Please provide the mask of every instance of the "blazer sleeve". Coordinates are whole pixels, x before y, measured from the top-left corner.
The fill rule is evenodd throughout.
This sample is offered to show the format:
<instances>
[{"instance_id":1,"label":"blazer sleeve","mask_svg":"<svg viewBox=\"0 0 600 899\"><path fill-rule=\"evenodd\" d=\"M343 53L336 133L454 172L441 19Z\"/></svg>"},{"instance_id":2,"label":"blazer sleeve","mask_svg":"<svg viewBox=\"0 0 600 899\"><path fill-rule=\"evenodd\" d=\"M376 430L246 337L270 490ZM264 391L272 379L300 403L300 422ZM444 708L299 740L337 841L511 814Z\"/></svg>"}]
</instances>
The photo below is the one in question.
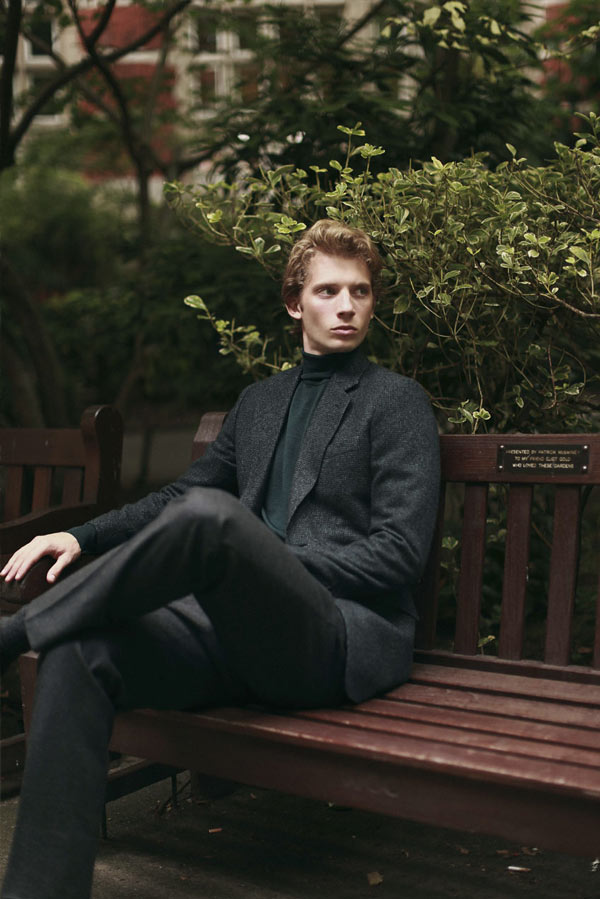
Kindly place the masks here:
<instances>
[{"instance_id":1,"label":"blazer sleeve","mask_svg":"<svg viewBox=\"0 0 600 899\"><path fill-rule=\"evenodd\" d=\"M314 576L328 587L336 596L359 600L382 592L390 593L417 583L424 570L434 529L439 498L440 467L438 430L429 400L420 386L415 381L407 381L408 389L401 391L390 390L379 395L370 425L371 469L372 471L369 534L340 547L322 542L317 546L289 546Z\"/></svg>"},{"instance_id":2,"label":"blazer sleeve","mask_svg":"<svg viewBox=\"0 0 600 899\"><path fill-rule=\"evenodd\" d=\"M127 504L117 510L110 511L91 520L88 524L92 525L95 531L94 552L101 553L127 540L155 518L170 501L193 487L215 487L236 495L238 491L235 436L237 415L245 393L244 390L235 405L228 415L217 438L208 448L204 456L194 462L177 480L157 491L149 494L133 504Z\"/></svg>"}]
</instances>

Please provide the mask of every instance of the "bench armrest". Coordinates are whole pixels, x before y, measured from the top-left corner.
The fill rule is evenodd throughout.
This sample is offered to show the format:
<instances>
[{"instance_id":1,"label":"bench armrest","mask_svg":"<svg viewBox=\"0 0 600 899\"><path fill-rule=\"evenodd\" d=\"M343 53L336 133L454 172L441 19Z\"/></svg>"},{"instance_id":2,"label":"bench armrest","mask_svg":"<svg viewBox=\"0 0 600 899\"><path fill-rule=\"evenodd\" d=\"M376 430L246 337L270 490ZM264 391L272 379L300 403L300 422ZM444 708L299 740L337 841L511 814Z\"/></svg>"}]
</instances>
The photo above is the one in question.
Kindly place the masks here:
<instances>
[{"instance_id":1,"label":"bench armrest","mask_svg":"<svg viewBox=\"0 0 600 899\"><path fill-rule=\"evenodd\" d=\"M0 524L0 545L2 549L2 556L8 557L18 549L37 535L63 531L85 523L98 514L98 506L94 503L81 503L76 505L56 507L42 512L35 512L7 522Z\"/></svg>"},{"instance_id":2,"label":"bench armrest","mask_svg":"<svg viewBox=\"0 0 600 899\"><path fill-rule=\"evenodd\" d=\"M11 614L52 586L46 579L47 573L55 560L49 556L45 556L32 566L30 570L21 581L12 581L8 583L0 578L0 614ZM63 576L70 574L92 561L95 556L84 554L67 568ZM3 554L0 558L0 565L4 564L8 557Z\"/></svg>"}]
</instances>

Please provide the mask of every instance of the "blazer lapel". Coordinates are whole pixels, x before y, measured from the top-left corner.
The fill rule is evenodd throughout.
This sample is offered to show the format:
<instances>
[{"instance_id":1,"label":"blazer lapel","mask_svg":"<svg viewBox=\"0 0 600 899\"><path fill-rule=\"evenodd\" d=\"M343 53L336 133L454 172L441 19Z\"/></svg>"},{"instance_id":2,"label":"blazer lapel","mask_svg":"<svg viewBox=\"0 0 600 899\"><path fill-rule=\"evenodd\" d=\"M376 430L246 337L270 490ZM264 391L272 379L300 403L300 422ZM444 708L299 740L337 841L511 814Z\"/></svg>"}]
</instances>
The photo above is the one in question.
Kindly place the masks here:
<instances>
[{"instance_id":1,"label":"blazer lapel","mask_svg":"<svg viewBox=\"0 0 600 899\"><path fill-rule=\"evenodd\" d=\"M344 413L350 401L349 391L357 385L364 370L368 365L368 360L362 355L355 356L346 369L334 373L313 415L304 437L295 470L288 510L288 524L300 504L314 486L318 478L324 453L342 421Z\"/></svg>"},{"instance_id":2,"label":"blazer lapel","mask_svg":"<svg viewBox=\"0 0 600 899\"><path fill-rule=\"evenodd\" d=\"M252 508L260 506L274 451L289 408L290 401L300 376L300 366L284 374L275 376L266 382L268 388L265 400L255 412L252 429L248 441L248 454L252 462L252 478L246 489L246 501Z\"/></svg>"}]
</instances>

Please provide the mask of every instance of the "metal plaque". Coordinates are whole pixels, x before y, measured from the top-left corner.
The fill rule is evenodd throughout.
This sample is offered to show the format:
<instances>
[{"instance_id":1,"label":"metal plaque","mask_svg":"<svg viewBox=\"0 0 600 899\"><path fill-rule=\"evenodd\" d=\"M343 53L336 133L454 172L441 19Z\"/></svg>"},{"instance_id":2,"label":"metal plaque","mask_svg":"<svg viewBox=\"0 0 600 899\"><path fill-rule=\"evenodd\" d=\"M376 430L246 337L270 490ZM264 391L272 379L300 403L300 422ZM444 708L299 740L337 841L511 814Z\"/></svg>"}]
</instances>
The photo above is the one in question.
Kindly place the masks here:
<instances>
[{"instance_id":1,"label":"metal plaque","mask_svg":"<svg viewBox=\"0 0 600 899\"><path fill-rule=\"evenodd\" d=\"M499 446L497 464L499 471L527 474L531 473L544 474L584 474L588 473L589 457L589 446L585 444L507 444Z\"/></svg>"}]
</instances>

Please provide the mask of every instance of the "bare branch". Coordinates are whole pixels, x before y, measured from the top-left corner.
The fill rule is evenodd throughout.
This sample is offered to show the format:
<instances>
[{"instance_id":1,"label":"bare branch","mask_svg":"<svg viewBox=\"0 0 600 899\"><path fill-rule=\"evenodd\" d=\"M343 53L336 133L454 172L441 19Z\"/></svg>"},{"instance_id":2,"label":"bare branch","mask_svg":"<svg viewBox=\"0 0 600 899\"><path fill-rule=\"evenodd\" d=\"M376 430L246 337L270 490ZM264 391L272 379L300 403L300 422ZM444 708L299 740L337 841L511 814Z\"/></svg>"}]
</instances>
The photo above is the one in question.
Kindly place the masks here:
<instances>
[{"instance_id":1,"label":"bare branch","mask_svg":"<svg viewBox=\"0 0 600 899\"><path fill-rule=\"evenodd\" d=\"M93 57L89 55L73 65L62 69L54 78L50 80L24 113L12 132L7 132L2 143L2 155L0 159L0 168L5 168L13 164L15 151L35 118L51 98L62 88L97 65L97 59L107 65L120 59L147 43L169 25L173 18L189 6L192 0L178 0L171 4L155 24L124 47ZM10 7L21 7L21 0L10 0ZM6 66L6 56L2 76L2 85L4 85L4 74ZM6 107L4 101L2 107L2 116L6 115ZM12 86L12 70L9 78ZM90 38L94 35L97 29L94 29ZM5 96L0 95L3 101ZM50 54L56 59L55 54Z\"/></svg>"},{"instance_id":2,"label":"bare branch","mask_svg":"<svg viewBox=\"0 0 600 899\"><path fill-rule=\"evenodd\" d=\"M107 26L116 3L116 0L108 0L95 27L88 38L91 45L95 46L95 45Z\"/></svg>"},{"instance_id":3,"label":"bare branch","mask_svg":"<svg viewBox=\"0 0 600 899\"><path fill-rule=\"evenodd\" d=\"M13 105L13 79L22 13L22 5L21 0L10 0L6 16L5 43L2 68L0 76L0 168L6 168L14 163L14 148L11 144L10 135L10 127Z\"/></svg>"}]
</instances>

